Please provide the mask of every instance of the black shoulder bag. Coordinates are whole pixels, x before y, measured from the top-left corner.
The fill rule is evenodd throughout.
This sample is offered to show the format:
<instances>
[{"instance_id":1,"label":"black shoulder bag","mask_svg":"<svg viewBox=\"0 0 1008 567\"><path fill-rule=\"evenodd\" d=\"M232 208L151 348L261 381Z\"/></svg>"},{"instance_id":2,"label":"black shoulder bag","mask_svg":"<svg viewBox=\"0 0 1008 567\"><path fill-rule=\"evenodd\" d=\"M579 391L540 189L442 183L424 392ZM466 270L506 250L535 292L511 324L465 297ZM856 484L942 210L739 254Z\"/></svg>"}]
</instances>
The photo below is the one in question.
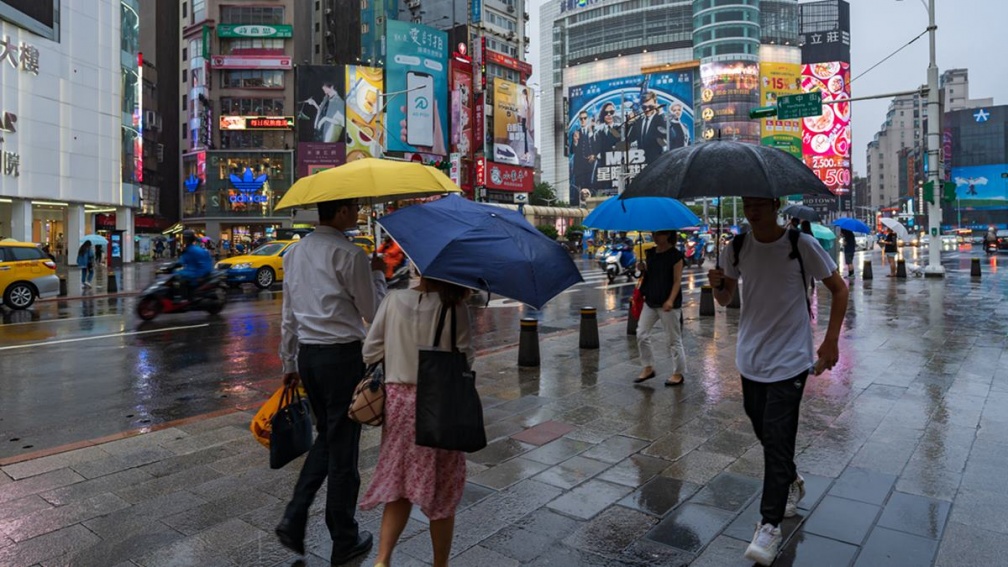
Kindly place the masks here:
<instances>
[{"instance_id":1,"label":"black shoulder bag","mask_svg":"<svg viewBox=\"0 0 1008 567\"><path fill-rule=\"evenodd\" d=\"M441 449L469 452L478 451L487 445L481 401L475 386L475 372L470 369L466 355L457 348L455 307L451 307L451 350L439 349L448 306L442 306L435 333L433 348L420 348L417 381L415 439L417 445Z\"/></svg>"}]
</instances>

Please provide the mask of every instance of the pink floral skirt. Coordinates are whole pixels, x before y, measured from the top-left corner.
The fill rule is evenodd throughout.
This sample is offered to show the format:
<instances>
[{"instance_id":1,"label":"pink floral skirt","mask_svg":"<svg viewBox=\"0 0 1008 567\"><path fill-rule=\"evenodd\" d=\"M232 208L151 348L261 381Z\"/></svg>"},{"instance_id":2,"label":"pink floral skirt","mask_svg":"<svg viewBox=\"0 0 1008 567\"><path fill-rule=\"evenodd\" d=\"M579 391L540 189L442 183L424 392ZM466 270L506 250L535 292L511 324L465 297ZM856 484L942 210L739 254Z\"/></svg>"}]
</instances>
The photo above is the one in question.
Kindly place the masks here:
<instances>
[{"instance_id":1,"label":"pink floral skirt","mask_svg":"<svg viewBox=\"0 0 1008 567\"><path fill-rule=\"evenodd\" d=\"M466 464L464 453L415 445L415 424L416 386L403 384L386 384L385 417L378 463L370 485L359 505L361 509L371 509L379 505L405 499L418 506L431 521L453 517L462 496L465 482Z\"/></svg>"}]
</instances>

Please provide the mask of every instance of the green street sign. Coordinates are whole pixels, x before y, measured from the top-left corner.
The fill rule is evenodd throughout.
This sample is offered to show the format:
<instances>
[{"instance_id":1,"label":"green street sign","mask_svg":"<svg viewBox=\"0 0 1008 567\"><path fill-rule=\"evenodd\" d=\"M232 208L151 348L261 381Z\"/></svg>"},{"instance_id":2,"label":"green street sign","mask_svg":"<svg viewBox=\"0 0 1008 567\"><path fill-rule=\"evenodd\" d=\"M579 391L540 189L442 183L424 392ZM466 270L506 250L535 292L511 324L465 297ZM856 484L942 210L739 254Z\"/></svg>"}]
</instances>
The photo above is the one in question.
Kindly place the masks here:
<instances>
[{"instance_id":1,"label":"green street sign","mask_svg":"<svg viewBox=\"0 0 1008 567\"><path fill-rule=\"evenodd\" d=\"M775 116L778 112L778 108L775 106L766 106L760 107L752 108L749 113L750 119L757 119L771 117Z\"/></svg>"},{"instance_id":2,"label":"green street sign","mask_svg":"<svg viewBox=\"0 0 1008 567\"><path fill-rule=\"evenodd\" d=\"M787 119L795 119L810 116L818 116L822 114L822 96L820 92L811 92L802 94L788 95L779 96L777 100L777 118L782 120Z\"/></svg>"},{"instance_id":3,"label":"green street sign","mask_svg":"<svg viewBox=\"0 0 1008 567\"><path fill-rule=\"evenodd\" d=\"M217 27L217 36L221 38L291 38L293 34L293 25L287 25L232 24L222 24Z\"/></svg>"}]
</instances>

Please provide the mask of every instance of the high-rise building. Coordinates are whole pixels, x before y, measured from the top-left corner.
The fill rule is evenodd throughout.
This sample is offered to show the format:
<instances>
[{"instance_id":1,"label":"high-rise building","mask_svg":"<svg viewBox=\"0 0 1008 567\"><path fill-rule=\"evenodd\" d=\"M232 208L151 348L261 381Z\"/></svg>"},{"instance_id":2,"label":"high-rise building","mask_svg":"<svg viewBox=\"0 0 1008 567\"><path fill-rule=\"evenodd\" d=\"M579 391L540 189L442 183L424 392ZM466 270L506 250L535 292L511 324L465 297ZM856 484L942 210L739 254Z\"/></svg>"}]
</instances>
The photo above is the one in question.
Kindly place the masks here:
<instances>
[{"instance_id":1,"label":"high-rise building","mask_svg":"<svg viewBox=\"0 0 1008 567\"><path fill-rule=\"evenodd\" d=\"M944 115L943 130L943 146L945 178L955 186L955 199L943 200L943 229L956 228L969 228L975 231L982 231L991 225L999 229L1008 229L1008 105L997 106L984 104L948 112Z\"/></svg>"},{"instance_id":2,"label":"high-rise building","mask_svg":"<svg viewBox=\"0 0 1008 567\"><path fill-rule=\"evenodd\" d=\"M74 264L82 235L97 232L99 215L114 214L114 223L104 232L116 244L111 251L116 262L133 260L133 212L139 206L142 165L136 144L141 123L138 55L139 0L90 0L72 5L52 0L32 2L30 12L18 10L15 2L0 3L0 82L4 87L0 141L0 236L50 244L54 252L60 252L62 263Z\"/></svg>"},{"instance_id":3,"label":"high-rise building","mask_svg":"<svg viewBox=\"0 0 1008 567\"><path fill-rule=\"evenodd\" d=\"M183 110L180 122L182 130L181 196L183 225L203 231L212 240L250 241L272 235L277 227L290 224L290 214L275 211L275 206L294 180L293 160L295 112L293 69L295 0L283 0L267 3L244 0L182 0L181 5L181 87L178 103Z\"/></svg>"}]
</instances>

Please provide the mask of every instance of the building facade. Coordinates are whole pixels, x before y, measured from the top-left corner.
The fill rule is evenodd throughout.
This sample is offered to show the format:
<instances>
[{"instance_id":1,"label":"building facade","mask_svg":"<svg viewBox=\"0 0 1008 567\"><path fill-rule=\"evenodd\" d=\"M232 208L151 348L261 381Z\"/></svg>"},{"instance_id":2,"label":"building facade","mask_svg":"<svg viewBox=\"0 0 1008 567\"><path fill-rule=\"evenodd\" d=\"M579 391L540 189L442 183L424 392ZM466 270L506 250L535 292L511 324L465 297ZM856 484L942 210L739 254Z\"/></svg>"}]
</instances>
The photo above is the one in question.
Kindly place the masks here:
<instances>
[{"instance_id":1,"label":"building facade","mask_svg":"<svg viewBox=\"0 0 1008 567\"><path fill-rule=\"evenodd\" d=\"M275 206L294 180L293 154L295 114L293 61L294 31L294 0L264 3L238 0L183 0L181 24L181 109L182 148L180 193L182 225L196 229L214 241L247 242L272 235L278 227L290 225L290 214L275 211Z\"/></svg>"},{"instance_id":2,"label":"building facade","mask_svg":"<svg viewBox=\"0 0 1008 567\"><path fill-rule=\"evenodd\" d=\"M0 236L49 244L65 264L75 264L77 248L83 235L97 232L97 215L114 213L115 222L103 232L114 241L113 251L119 261L133 260L133 213L140 205L139 186L143 162L137 159L138 133L142 128L139 98L139 0L90 0L78 2L42 1L34 18L5 5L0 15L3 59L0 63L0 80L4 86L0 184Z\"/></svg>"},{"instance_id":3,"label":"building facade","mask_svg":"<svg viewBox=\"0 0 1008 567\"><path fill-rule=\"evenodd\" d=\"M955 186L955 200L948 199L943 202L943 229L958 228L968 228L980 232L991 226L1001 229L1008 229L1008 105L979 105L972 108L956 110L945 114L943 126L943 145L945 178Z\"/></svg>"}]
</instances>

